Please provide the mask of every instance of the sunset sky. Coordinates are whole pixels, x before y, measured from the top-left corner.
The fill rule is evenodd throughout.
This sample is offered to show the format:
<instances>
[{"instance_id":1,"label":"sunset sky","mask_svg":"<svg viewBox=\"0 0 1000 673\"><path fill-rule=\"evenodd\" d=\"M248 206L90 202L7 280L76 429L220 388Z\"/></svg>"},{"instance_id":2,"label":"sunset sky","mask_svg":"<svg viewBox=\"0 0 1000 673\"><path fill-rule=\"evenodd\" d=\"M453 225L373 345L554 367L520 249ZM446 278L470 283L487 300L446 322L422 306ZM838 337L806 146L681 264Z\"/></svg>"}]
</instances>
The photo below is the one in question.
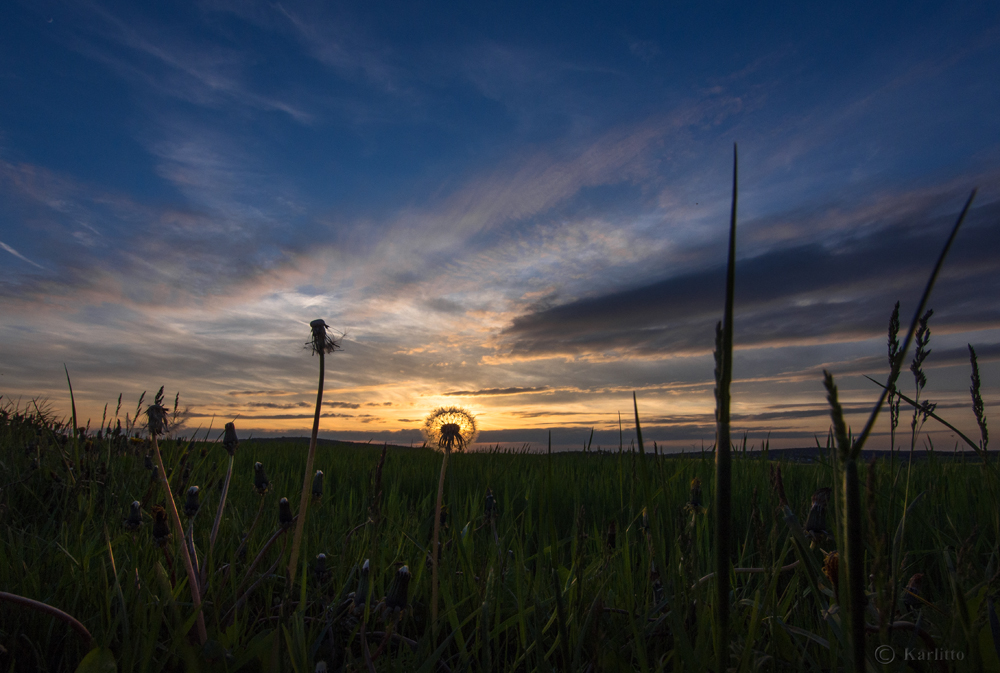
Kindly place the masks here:
<instances>
[{"instance_id":1,"label":"sunset sky","mask_svg":"<svg viewBox=\"0 0 1000 673\"><path fill-rule=\"evenodd\" d=\"M322 318L343 336L343 350L329 356L322 436L358 441L420 442L420 422L437 406L463 405L477 415L483 443L553 445L580 449L595 428L593 446L618 447L620 411L628 446L635 390L647 441L688 450L714 442L714 324L721 318L734 143L739 147L740 184L734 374L734 433L777 446L811 446L830 426L821 370L833 371L854 428L859 429L879 390L861 375L887 376L886 328L896 300L907 325L939 249L972 187L980 190L934 294L926 398L968 435L980 437L969 403L968 342L978 351L988 418L996 425L1000 388L1000 11L998 3L768 3L696 2L581 3L57 2L29 0L0 7L0 405L45 399L60 417L70 412L64 364L71 374L80 416L96 426L123 393L121 419L161 386L188 411L187 430L235 420L241 435L306 436L311 426L318 360L305 349L311 319ZM928 422L936 448L951 448L956 440ZM887 449L886 421L869 446ZM900 388L911 395L914 376L904 370Z\"/></svg>"}]
</instances>

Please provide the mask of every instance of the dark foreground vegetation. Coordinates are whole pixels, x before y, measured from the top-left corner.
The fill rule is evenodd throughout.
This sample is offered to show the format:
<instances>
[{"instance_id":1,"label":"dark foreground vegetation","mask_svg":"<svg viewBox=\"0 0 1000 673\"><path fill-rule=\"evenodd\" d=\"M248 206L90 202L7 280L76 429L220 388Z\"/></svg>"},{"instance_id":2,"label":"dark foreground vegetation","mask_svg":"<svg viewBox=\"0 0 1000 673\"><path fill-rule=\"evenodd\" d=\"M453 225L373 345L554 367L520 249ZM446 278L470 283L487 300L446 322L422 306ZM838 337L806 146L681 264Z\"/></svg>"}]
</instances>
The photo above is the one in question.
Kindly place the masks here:
<instances>
[{"instance_id":1,"label":"dark foreground vegetation","mask_svg":"<svg viewBox=\"0 0 1000 673\"><path fill-rule=\"evenodd\" d=\"M306 451L280 442L245 442L236 449L231 486L213 553L205 558L229 458L221 443L164 440L159 443L179 508L197 484L199 509L184 517L203 579L203 607L209 641L200 645L177 535L166 536L154 513L165 504L149 459L149 441L106 431L76 434L33 408L5 407L0 420L0 590L60 609L80 621L91 640L56 616L10 601L0 602L0 665L5 670L73 670L91 650L124 671L203 670L313 670L321 660L329 670L525 670L704 670L713 659L713 457L670 459L640 453L549 455L496 452L452 455L447 476L440 576L441 628L436 641L431 636L429 553L440 455L429 450L320 445L314 462L324 477L305 526L301 569L291 590L285 585L290 526L279 519L279 498L296 502ZM912 464L882 459L862 466L868 646L893 645L898 657L883 670L909 670L905 650L961 653L962 660L917 662L916 670L997 670L998 513L996 481L982 463L931 459ZM733 461L733 528L730 663L739 670L843 670L847 644L835 557L841 512L835 494L839 468L832 459L804 465L757 458ZM139 518L131 517L131 502L139 501Z\"/></svg>"}]
</instances>

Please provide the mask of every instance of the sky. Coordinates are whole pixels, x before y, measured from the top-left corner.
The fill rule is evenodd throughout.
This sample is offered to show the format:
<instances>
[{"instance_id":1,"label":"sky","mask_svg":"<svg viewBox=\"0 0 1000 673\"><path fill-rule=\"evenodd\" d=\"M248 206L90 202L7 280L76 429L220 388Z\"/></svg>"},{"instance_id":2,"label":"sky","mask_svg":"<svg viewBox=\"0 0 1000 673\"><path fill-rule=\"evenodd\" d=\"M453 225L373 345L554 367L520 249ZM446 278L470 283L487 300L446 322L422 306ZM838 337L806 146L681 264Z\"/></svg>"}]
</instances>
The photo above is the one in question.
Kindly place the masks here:
<instances>
[{"instance_id":1,"label":"sky","mask_svg":"<svg viewBox=\"0 0 1000 673\"><path fill-rule=\"evenodd\" d=\"M735 2L529 3L117 2L18 0L0 5L0 403L23 408L42 400L60 417L69 414L68 369L81 422L121 418L160 388L186 412L184 432L235 422L241 436L306 436L311 428L319 360L305 348L311 319L322 318L341 336L342 350L328 356L321 437L419 444L422 421L439 406L462 406L477 416L480 443L539 447L616 449L634 438L634 392L646 443L689 452L714 443L714 337L722 315L734 148L739 154L733 422L736 439L788 448L824 442L831 422L821 372L833 373L852 428L859 431L880 391L863 376L886 379L888 319L897 300L905 330L948 231L974 187L979 190L934 291L925 399L968 436L981 436L971 409L968 343L977 351L988 421L1000 402L1000 9L996 2L772 3L765 8ZM916 445L952 449L956 437L930 420ZM884 414L868 447L889 448L889 425ZM910 445L910 418L904 411L897 444ZM912 397L914 376L904 369L899 386Z\"/></svg>"}]
</instances>

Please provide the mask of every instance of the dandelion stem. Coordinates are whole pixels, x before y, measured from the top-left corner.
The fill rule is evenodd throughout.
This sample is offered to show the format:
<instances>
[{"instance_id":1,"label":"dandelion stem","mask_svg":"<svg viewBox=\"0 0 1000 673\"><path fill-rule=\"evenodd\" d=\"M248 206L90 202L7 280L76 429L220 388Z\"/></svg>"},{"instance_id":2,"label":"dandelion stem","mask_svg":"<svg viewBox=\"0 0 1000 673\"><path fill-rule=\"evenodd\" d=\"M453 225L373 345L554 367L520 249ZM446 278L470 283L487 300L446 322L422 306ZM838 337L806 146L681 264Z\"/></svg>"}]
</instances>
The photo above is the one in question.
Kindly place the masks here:
<instances>
[{"instance_id":1,"label":"dandelion stem","mask_svg":"<svg viewBox=\"0 0 1000 673\"><path fill-rule=\"evenodd\" d=\"M450 451L445 449L440 474L436 503L431 555L432 561L432 631L434 642L436 642L439 628L438 619L438 579L440 523L447 461Z\"/></svg>"},{"instance_id":2,"label":"dandelion stem","mask_svg":"<svg viewBox=\"0 0 1000 673\"><path fill-rule=\"evenodd\" d=\"M310 495L310 482L313 469L321 411L324 385L325 369L325 354L322 348L319 352L319 375L317 395L313 426L305 470L297 522L293 538L292 548L288 568L288 586L290 587L294 584L298 558Z\"/></svg>"}]
</instances>

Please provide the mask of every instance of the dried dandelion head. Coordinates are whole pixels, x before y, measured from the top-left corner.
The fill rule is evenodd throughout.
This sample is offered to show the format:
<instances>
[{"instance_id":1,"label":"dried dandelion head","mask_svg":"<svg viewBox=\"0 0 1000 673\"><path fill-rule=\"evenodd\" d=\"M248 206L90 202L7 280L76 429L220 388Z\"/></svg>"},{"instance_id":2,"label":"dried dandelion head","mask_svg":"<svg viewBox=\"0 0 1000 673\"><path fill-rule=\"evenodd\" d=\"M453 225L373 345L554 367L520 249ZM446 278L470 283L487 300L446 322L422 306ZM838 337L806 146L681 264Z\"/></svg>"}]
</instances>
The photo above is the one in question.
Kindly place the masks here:
<instances>
[{"instance_id":1,"label":"dried dandelion head","mask_svg":"<svg viewBox=\"0 0 1000 673\"><path fill-rule=\"evenodd\" d=\"M321 470L317 470L314 476L312 484L312 494L314 499L317 500L321 499L323 492L323 480L324 474Z\"/></svg>"},{"instance_id":2,"label":"dried dandelion head","mask_svg":"<svg viewBox=\"0 0 1000 673\"><path fill-rule=\"evenodd\" d=\"M705 511L702 501L702 493L701 480L695 476L690 483L690 487L689 502L684 506L684 511L691 514L697 514Z\"/></svg>"},{"instance_id":3,"label":"dried dandelion head","mask_svg":"<svg viewBox=\"0 0 1000 673\"><path fill-rule=\"evenodd\" d=\"M832 537L828 528L826 518L827 508L832 490L830 487L824 487L817 490L812 496L810 509L805 527L805 534L810 537L814 544Z\"/></svg>"},{"instance_id":4,"label":"dried dandelion head","mask_svg":"<svg viewBox=\"0 0 1000 673\"><path fill-rule=\"evenodd\" d=\"M200 502L199 497L200 487L195 485L190 487L187 491L184 507L184 512L187 517L190 518L194 517L200 509Z\"/></svg>"},{"instance_id":5,"label":"dried dandelion head","mask_svg":"<svg viewBox=\"0 0 1000 673\"><path fill-rule=\"evenodd\" d=\"M263 495L267 493L271 488L271 484L266 475L263 464L260 462L256 462L254 466L254 487L258 494Z\"/></svg>"},{"instance_id":6,"label":"dried dandelion head","mask_svg":"<svg viewBox=\"0 0 1000 673\"><path fill-rule=\"evenodd\" d=\"M161 545L165 544L171 534L167 518L166 510L161 506L157 505L152 508L153 520L152 534L155 541Z\"/></svg>"},{"instance_id":7,"label":"dried dandelion head","mask_svg":"<svg viewBox=\"0 0 1000 673\"><path fill-rule=\"evenodd\" d=\"M135 531L142 525L142 516L141 503L138 501L132 501L130 508L130 512L128 517L125 521L125 526L128 530Z\"/></svg>"},{"instance_id":8,"label":"dried dandelion head","mask_svg":"<svg viewBox=\"0 0 1000 673\"><path fill-rule=\"evenodd\" d=\"M282 497L279 502L279 523L284 529L291 525L294 519L291 511L289 502L287 498Z\"/></svg>"},{"instance_id":9,"label":"dried dandelion head","mask_svg":"<svg viewBox=\"0 0 1000 673\"><path fill-rule=\"evenodd\" d=\"M922 583L925 575L921 573L916 573L910 579L903 593L903 602L906 607L912 610L922 607L926 601L922 593Z\"/></svg>"},{"instance_id":10,"label":"dried dandelion head","mask_svg":"<svg viewBox=\"0 0 1000 673\"><path fill-rule=\"evenodd\" d=\"M362 613L368 600L370 565L369 559L365 559L359 575L359 579L357 587L353 593L349 595L350 603L350 608L356 615Z\"/></svg>"},{"instance_id":11,"label":"dried dandelion head","mask_svg":"<svg viewBox=\"0 0 1000 673\"><path fill-rule=\"evenodd\" d=\"M321 354L330 353L341 349L340 343L328 335L329 326L321 319L317 319L310 322L311 334L311 340L306 343L306 348L310 348L314 354Z\"/></svg>"},{"instance_id":12,"label":"dried dandelion head","mask_svg":"<svg viewBox=\"0 0 1000 673\"><path fill-rule=\"evenodd\" d=\"M448 453L454 450L460 452L465 450L474 440L477 434L477 429L474 416L468 410L457 407L443 407L436 410L427 417L424 425L423 432L428 442L437 449Z\"/></svg>"},{"instance_id":13,"label":"dried dandelion head","mask_svg":"<svg viewBox=\"0 0 1000 673\"><path fill-rule=\"evenodd\" d=\"M398 570L391 583L388 589L384 600L385 616L387 620L398 618L407 608L408 604L408 587L411 576L408 566L404 565Z\"/></svg>"}]
</instances>

